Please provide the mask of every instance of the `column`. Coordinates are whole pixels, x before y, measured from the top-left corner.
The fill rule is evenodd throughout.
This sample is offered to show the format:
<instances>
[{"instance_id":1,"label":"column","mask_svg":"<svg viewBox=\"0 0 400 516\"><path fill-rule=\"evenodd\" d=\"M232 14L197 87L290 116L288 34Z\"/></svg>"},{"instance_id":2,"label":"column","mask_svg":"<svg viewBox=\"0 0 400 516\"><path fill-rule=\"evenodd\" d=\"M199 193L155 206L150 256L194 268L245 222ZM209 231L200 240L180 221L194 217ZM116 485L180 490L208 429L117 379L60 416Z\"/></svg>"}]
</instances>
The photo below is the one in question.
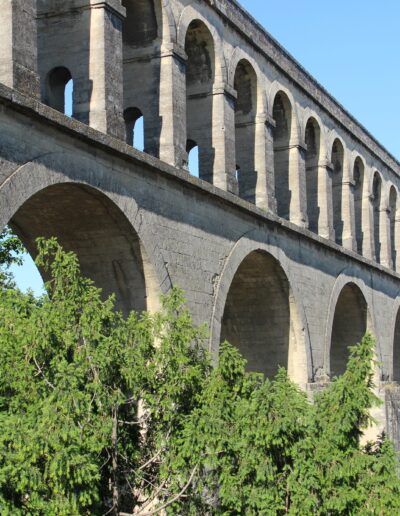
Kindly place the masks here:
<instances>
[{"instance_id":1,"label":"column","mask_svg":"<svg viewBox=\"0 0 400 516\"><path fill-rule=\"evenodd\" d=\"M236 176L235 149L235 111L234 104L236 96L236 92L226 84L214 85L213 94L212 146L214 150L213 183L216 187L220 188L226 191L238 194L238 186Z\"/></svg>"},{"instance_id":2,"label":"column","mask_svg":"<svg viewBox=\"0 0 400 516\"><path fill-rule=\"evenodd\" d=\"M0 82L25 94L34 97L39 97L40 93L40 89L39 80L37 72L37 37L36 14L36 0L2 0L1 5L0 52Z\"/></svg>"},{"instance_id":3,"label":"column","mask_svg":"<svg viewBox=\"0 0 400 516\"><path fill-rule=\"evenodd\" d=\"M90 43L89 66L89 80L92 86L92 91L90 96L89 117L89 126L118 138L124 139L123 104L123 63L122 40L122 21L125 14L125 10L118 1L114 0L101 1L97 0L90 0Z\"/></svg>"},{"instance_id":4,"label":"column","mask_svg":"<svg viewBox=\"0 0 400 516\"><path fill-rule=\"evenodd\" d=\"M305 157L306 147L304 142L297 141L290 144L289 151L289 188L291 194L289 212L289 220L300 227L307 227L308 221L306 203L306 190L305 167Z\"/></svg>"},{"instance_id":5,"label":"column","mask_svg":"<svg viewBox=\"0 0 400 516\"><path fill-rule=\"evenodd\" d=\"M159 99L161 124L160 143L159 155L161 160L179 168L183 168L187 161L186 142L187 138L186 117L186 64L187 56L183 48L173 44L162 46L161 53L160 84L160 101Z\"/></svg>"},{"instance_id":6,"label":"column","mask_svg":"<svg viewBox=\"0 0 400 516\"><path fill-rule=\"evenodd\" d=\"M390 228L390 224L389 211L382 198L380 209L379 220L379 230L381 246L380 251L380 263L384 266L390 268L392 267L391 249Z\"/></svg>"},{"instance_id":7,"label":"column","mask_svg":"<svg viewBox=\"0 0 400 516\"><path fill-rule=\"evenodd\" d=\"M333 164L325 159L318 163L318 205L319 209L318 232L320 236L327 239L334 240L335 238L333 226L332 186Z\"/></svg>"},{"instance_id":8,"label":"column","mask_svg":"<svg viewBox=\"0 0 400 516\"><path fill-rule=\"evenodd\" d=\"M275 185L274 182L274 160L273 137L273 131L276 125L274 120L265 113L256 116L255 136L256 140L255 147L255 168L257 172L256 195L256 205L261 208L270 212L276 213Z\"/></svg>"},{"instance_id":9,"label":"column","mask_svg":"<svg viewBox=\"0 0 400 516\"><path fill-rule=\"evenodd\" d=\"M342 237L342 245L347 249L356 251L355 232L354 205L354 197L353 192L355 184L353 179L351 178L349 166L345 164L345 166L342 184L342 220L343 224Z\"/></svg>"}]
</instances>

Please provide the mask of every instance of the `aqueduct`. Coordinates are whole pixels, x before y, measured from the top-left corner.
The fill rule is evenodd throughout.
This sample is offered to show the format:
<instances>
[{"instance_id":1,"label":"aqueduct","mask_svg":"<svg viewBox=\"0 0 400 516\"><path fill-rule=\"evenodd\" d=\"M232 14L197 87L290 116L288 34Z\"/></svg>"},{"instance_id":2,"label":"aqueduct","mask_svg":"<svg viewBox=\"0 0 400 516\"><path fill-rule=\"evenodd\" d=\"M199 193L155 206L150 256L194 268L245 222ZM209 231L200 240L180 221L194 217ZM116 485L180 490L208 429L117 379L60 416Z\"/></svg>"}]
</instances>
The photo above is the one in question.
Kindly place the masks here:
<instances>
[{"instance_id":1,"label":"aqueduct","mask_svg":"<svg viewBox=\"0 0 400 516\"><path fill-rule=\"evenodd\" d=\"M0 225L11 224L34 256L36 236L57 236L65 247L77 253L84 271L108 294L115 291L118 305L124 312L156 308L159 294L174 285L183 287L195 321L210 325L210 348L216 355L222 338L236 344L247 358L250 368L272 376L279 365L287 367L292 378L311 392L345 369L348 345L358 341L367 328L377 336L377 388L386 402L381 414L392 437L400 444L398 425L400 400L400 211L399 206L400 164L233 0L0 0ZM142 116L144 121L144 153L132 148L134 128ZM198 178L189 175L188 155L195 146L199 149ZM66 84L73 82L72 117L64 115Z\"/></svg>"}]
</instances>

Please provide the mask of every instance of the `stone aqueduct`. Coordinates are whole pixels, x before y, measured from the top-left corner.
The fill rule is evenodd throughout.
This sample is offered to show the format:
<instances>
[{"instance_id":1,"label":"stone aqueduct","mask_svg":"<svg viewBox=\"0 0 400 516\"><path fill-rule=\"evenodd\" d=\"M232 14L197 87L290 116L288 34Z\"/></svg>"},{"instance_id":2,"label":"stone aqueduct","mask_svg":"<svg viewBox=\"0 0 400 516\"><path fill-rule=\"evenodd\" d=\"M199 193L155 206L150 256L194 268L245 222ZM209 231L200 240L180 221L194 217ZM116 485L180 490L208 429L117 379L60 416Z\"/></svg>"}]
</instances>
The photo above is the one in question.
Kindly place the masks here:
<instances>
[{"instance_id":1,"label":"stone aqueduct","mask_svg":"<svg viewBox=\"0 0 400 516\"><path fill-rule=\"evenodd\" d=\"M0 224L12 224L33 256L36 236L56 235L65 247L78 253L83 269L107 293L116 292L118 306L124 311L156 308L159 294L176 285L184 288L195 321L210 324L210 349L216 353L221 339L228 339L242 350L251 368L271 376L279 365L287 366L292 379L311 391L344 370L348 345L357 341L368 327L377 337L377 386L386 403L380 414L396 442L400 373L400 164L233 0L0 0ZM143 114L145 153L131 148L135 121ZM72 119L63 114L65 85L72 78L74 86ZM188 153L194 145L199 147L199 179L188 174Z\"/></svg>"}]
</instances>

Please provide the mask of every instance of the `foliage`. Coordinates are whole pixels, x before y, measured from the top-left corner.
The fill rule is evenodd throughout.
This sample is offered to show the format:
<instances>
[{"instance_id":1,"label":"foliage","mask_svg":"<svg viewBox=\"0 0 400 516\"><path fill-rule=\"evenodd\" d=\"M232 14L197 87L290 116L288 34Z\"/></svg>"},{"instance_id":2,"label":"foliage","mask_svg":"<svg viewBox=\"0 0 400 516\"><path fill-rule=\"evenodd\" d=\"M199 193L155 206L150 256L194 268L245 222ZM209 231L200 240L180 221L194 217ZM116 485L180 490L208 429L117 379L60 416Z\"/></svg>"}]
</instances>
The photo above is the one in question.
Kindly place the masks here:
<instances>
[{"instance_id":1,"label":"foliage","mask_svg":"<svg viewBox=\"0 0 400 516\"><path fill-rule=\"evenodd\" d=\"M15 235L9 226L6 226L0 234L0 283L7 284L10 286L15 286L12 281L12 277L8 270L12 264L22 265L22 255L25 250L23 245L19 238Z\"/></svg>"},{"instance_id":2,"label":"foliage","mask_svg":"<svg viewBox=\"0 0 400 516\"><path fill-rule=\"evenodd\" d=\"M0 288L0 514L7 515L135 514L157 514L162 507L169 514L397 514L400 510L400 490L395 470L396 460L392 445L384 438L363 448L359 437L369 422L369 408L377 402L372 390L373 339L368 335L352 350L347 371L311 402L281 369L273 381L245 371L246 363L235 348L223 343L218 366L213 368L205 350L205 328L195 328L178 290L163 298L161 313L123 316L114 309L114 297L103 300L99 289L81 275L76 255L64 252L54 239L38 241L38 265L48 272L47 294L38 300L4 284Z\"/></svg>"}]
</instances>

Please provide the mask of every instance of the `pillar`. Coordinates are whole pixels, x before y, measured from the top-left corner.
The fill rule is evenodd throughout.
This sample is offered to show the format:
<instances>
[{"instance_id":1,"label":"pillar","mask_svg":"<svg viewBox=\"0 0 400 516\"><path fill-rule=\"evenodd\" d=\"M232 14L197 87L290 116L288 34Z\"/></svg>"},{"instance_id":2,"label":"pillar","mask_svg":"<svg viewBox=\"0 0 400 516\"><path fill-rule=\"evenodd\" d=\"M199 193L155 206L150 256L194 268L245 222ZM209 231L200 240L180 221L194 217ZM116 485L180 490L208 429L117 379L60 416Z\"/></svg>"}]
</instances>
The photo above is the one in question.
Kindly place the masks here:
<instances>
[{"instance_id":1,"label":"pillar","mask_svg":"<svg viewBox=\"0 0 400 516\"><path fill-rule=\"evenodd\" d=\"M289 146L289 183L290 195L289 220L300 227L307 227L308 222L307 217L306 197L305 158L306 147L303 142L296 141Z\"/></svg>"},{"instance_id":2,"label":"pillar","mask_svg":"<svg viewBox=\"0 0 400 516\"><path fill-rule=\"evenodd\" d=\"M332 193L332 184L333 164L324 159L318 163L318 205L319 209L318 232L320 236L327 239L334 240L335 238L333 226L333 216Z\"/></svg>"},{"instance_id":3,"label":"pillar","mask_svg":"<svg viewBox=\"0 0 400 516\"><path fill-rule=\"evenodd\" d=\"M40 93L39 79L37 72L37 37L36 14L36 0L2 0L0 4L1 8L0 47L0 82L25 94L34 97L39 97Z\"/></svg>"},{"instance_id":4,"label":"pillar","mask_svg":"<svg viewBox=\"0 0 400 516\"><path fill-rule=\"evenodd\" d=\"M381 246L380 251L380 263L384 266L390 268L392 267L391 249L390 228L390 224L389 211L382 198L380 209L379 224L379 230Z\"/></svg>"},{"instance_id":5,"label":"pillar","mask_svg":"<svg viewBox=\"0 0 400 516\"><path fill-rule=\"evenodd\" d=\"M214 152L213 177L213 182L215 186L231 193L238 194L238 186L236 176L235 149L235 109L234 104L236 96L236 92L226 84L219 84L213 86L213 92L212 141L212 145Z\"/></svg>"},{"instance_id":6,"label":"pillar","mask_svg":"<svg viewBox=\"0 0 400 516\"><path fill-rule=\"evenodd\" d=\"M256 205L260 208L276 214L275 184L274 183L274 159L273 136L273 131L276 125L274 120L264 113L256 116L255 136L256 140L255 147L255 168L257 172L256 195Z\"/></svg>"},{"instance_id":7,"label":"pillar","mask_svg":"<svg viewBox=\"0 0 400 516\"><path fill-rule=\"evenodd\" d=\"M161 127L159 155L160 159L176 167L181 168L185 166L187 160L186 143L186 63L187 57L184 49L173 44L163 46L161 50L160 85L160 98L159 102L160 108Z\"/></svg>"},{"instance_id":8,"label":"pillar","mask_svg":"<svg viewBox=\"0 0 400 516\"><path fill-rule=\"evenodd\" d=\"M123 140L125 133L123 118L123 64L122 41L122 21L125 14L125 10L120 3L114 0L101 1L97 0L90 0L91 15L90 22L89 80L92 88L89 111L89 125L98 130L109 134Z\"/></svg>"},{"instance_id":9,"label":"pillar","mask_svg":"<svg viewBox=\"0 0 400 516\"><path fill-rule=\"evenodd\" d=\"M343 224L342 237L342 245L347 249L356 251L355 232L354 203L354 197L353 192L355 184L348 164L345 165L342 183L342 220Z\"/></svg>"}]
</instances>

